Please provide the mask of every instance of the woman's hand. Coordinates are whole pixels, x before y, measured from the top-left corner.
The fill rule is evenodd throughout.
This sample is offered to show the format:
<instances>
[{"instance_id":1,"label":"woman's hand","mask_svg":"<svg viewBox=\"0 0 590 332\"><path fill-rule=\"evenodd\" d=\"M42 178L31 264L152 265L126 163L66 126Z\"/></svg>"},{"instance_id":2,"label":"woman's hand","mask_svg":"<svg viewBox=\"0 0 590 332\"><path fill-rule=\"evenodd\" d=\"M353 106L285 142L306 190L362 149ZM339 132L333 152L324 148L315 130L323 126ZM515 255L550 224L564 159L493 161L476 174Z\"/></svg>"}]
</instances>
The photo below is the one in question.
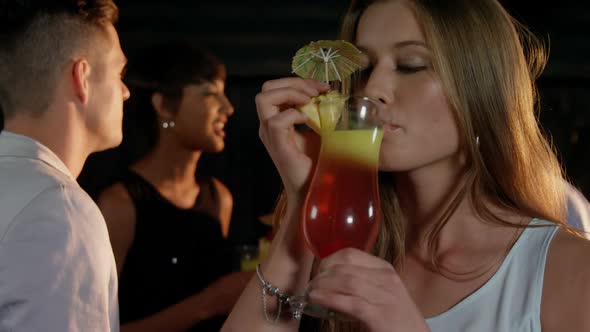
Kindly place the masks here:
<instances>
[{"instance_id":1,"label":"woman's hand","mask_svg":"<svg viewBox=\"0 0 590 332\"><path fill-rule=\"evenodd\" d=\"M319 137L313 133L300 133L295 131L294 124L305 124L306 116L295 108L310 102L311 98L329 89L328 85L314 81L292 77L268 81L264 83L262 90L256 97L256 102L260 123L259 135L271 157L282 179L288 197L295 195L302 195L304 186L308 182L317 153L319 144Z\"/></svg>"},{"instance_id":2,"label":"woman's hand","mask_svg":"<svg viewBox=\"0 0 590 332\"><path fill-rule=\"evenodd\" d=\"M318 273L309 285L309 293L310 301L358 320L362 322L369 331L376 332L407 331L429 331L427 324L406 289L400 278L391 264L384 260L359 250L349 248L341 250L322 260L318 267Z\"/></svg>"}]
</instances>

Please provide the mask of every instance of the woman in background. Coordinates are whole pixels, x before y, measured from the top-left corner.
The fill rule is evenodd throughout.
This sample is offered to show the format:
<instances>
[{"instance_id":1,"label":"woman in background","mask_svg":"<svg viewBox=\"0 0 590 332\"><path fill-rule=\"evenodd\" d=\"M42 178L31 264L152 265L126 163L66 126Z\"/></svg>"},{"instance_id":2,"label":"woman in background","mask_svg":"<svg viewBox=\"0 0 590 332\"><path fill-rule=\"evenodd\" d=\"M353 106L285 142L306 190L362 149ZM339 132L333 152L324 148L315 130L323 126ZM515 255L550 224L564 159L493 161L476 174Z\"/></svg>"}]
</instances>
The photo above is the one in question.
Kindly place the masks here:
<instances>
[{"instance_id":1,"label":"woman in background","mask_svg":"<svg viewBox=\"0 0 590 332\"><path fill-rule=\"evenodd\" d=\"M209 52L180 43L171 43L151 47L140 51L141 58L129 62L128 80L133 97L128 103L124 123L126 133L122 148L133 151L136 156L128 169L109 187L99 195L98 202L107 222L120 278L119 296L122 331L217 331L248 280L250 273L232 273L232 252L226 240L229 228L233 201L228 188L216 178L202 175L196 169L202 153L219 153L224 149L225 127L234 110L225 93L225 66Z\"/></svg>"}]
</instances>

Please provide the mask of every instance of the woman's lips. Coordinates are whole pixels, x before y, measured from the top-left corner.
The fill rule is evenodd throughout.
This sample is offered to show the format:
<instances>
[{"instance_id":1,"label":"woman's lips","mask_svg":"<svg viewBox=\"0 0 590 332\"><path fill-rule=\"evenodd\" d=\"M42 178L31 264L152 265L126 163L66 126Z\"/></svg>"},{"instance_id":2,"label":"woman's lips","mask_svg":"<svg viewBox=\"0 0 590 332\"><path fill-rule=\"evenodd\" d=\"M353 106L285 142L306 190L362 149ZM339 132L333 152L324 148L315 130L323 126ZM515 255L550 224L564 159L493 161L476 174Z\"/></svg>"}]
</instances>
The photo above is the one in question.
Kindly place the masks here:
<instances>
[{"instance_id":1,"label":"woman's lips","mask_svg":"<svg viewBox=\"0 0 590 332\"><path fill-rule=\"evenodd\" d=\"M214 133L222 138L226 138L226 134L224 128L225 124L221 122L219 122L214 124Z\"/></svg>"},{"instance_id":2,"label":"woman's lips","mask_svg":"<svg viewBox=\"0 0 590 332\"><path fill-rule=\"evenodd\" d=\"M383 127L384 131L387 132L395 132L401 129L402 128L398 125L394 124L385 124Z\"/></svg>"},{"instance_id":3,"label":"woman's lips","mask_svg":"<svg viewBox=\"0 0 590 332\"><path fill-rule=\"evenodd\" d=\"M224 130L216 130L216 135L222 138L225 138L226 136L226 134Z\"/></svg>"}]
</instances>

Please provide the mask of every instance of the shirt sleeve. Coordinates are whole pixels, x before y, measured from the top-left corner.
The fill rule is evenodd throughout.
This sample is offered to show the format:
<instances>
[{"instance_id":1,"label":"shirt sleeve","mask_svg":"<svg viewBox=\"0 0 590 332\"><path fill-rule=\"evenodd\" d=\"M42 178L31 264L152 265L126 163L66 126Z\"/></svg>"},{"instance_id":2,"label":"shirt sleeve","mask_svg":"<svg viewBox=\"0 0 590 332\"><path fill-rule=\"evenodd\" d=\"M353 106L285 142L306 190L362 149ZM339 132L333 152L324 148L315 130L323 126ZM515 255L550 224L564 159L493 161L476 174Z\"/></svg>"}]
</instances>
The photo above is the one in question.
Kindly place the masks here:
<instances>
[{"instance_id":1,"label":"shirt sleeve","mask_svg":"<svg viewBox=\"0 0 590 332\"><path fill-rule=\"evenodd\" d=\"M0 241L0 331L107 331L118 330L118 310L116 302L116 274L112 275L114 262L104 220L95 205L81 189L59 186L41 191L14 219Z\"/></svg>"}]
</instances>

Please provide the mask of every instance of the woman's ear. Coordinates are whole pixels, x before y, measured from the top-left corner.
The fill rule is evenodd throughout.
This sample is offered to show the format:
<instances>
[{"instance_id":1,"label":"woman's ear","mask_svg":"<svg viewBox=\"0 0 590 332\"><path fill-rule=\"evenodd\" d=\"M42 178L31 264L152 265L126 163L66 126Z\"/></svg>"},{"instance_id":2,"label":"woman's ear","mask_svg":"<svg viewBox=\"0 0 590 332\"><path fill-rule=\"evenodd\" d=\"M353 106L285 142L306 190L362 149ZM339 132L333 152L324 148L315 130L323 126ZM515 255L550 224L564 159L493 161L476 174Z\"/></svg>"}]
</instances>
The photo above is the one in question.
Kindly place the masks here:
<instances>
[{"instance_id":1,"label":"woman's ear","mask_svg":"<svg viewBox=\"0 0 590 332\"><path fill-rule=\"evenodd\" d=\"M89 79L91 71L91 67L87 60L82 59L74 62L72 68L72 82L75 95L80 103L84 105L88 103L90 93L89 88Z\"/></svg>"},{"instance_id":2,"label":"woman's ear","mask_svg":"<svg viewBox=\"0 0 590 332\"><path fill-rule=\"evenodd\" d=\"M151 101L153 107L156 112L159 118L165 119L169 119L172 118L172 113L166 108L164 100L164 96L159 92L156 92L152 94Z\"/></svg>"}]
</instances>

